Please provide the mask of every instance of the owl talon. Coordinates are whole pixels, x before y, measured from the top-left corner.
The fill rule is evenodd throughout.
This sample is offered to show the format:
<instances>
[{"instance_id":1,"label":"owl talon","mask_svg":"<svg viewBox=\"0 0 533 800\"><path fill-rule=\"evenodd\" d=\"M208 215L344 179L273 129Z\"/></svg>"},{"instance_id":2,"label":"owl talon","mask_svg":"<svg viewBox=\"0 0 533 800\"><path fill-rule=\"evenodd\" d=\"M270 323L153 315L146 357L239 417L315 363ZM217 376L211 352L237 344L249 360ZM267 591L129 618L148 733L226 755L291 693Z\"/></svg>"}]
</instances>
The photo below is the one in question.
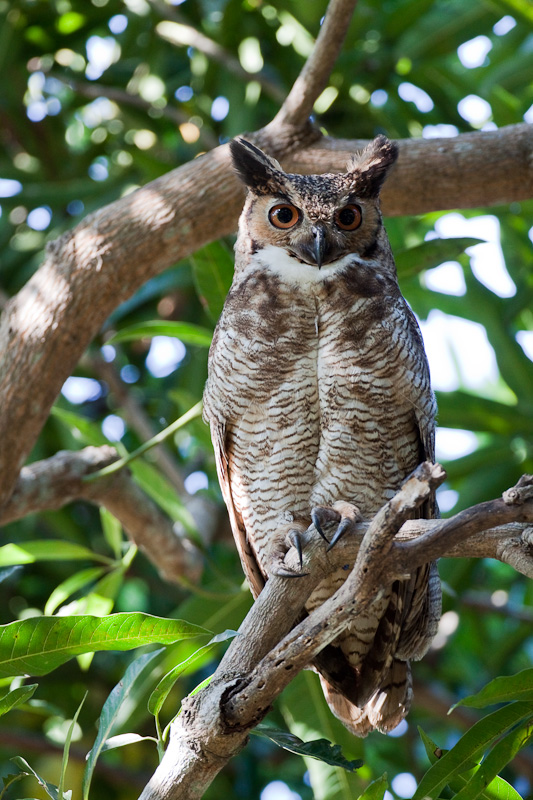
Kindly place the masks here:
<instances>
[{"instance_id":1,"label":"owl talon","mask_svg":"<svg viewBox=\"0 0 533 800\"><path fill-rule=\"evenodd\" d=\"M299 561L300 571L303 567L303 551L301 535L300 531L296 529L291 529L287 535L287 539L297 552Z\"/></svg>"},{"instance_id":2,"label":"owl talon","mask_svg":"<svg viewBox=\"0 0 533 800\"><path fill-rule=\"evenodd\" d=\"M326 541L329 545L330 541L325 534L322 526L340 522L342 516L335 509L327 507L317 506L311 510L311 516L313 524L320 536Z\"/></svg>"},{"instance_id":3,"label":"owl talon","mask_svg":"<svg viewBox=\"0 0 533 800\"><path fill-rule=\"evenodd\" d=\"M330 542L327 548L328 553L342 537L346 532L353 524L353 520L348 517L343 517L340 522L335 533Z\"/></svg>"},{"instance_id":4,"label":"owl talon","mask_svg":"<svg viewBox=\"0 0 533 800\"><path fill-rule=\"evenodd\" d=\"M271 573L276 577L291 578L300 578L309 576L311 574L308 572L295 572L283 567L276 570Z\"/></svg>"}]
</instances>

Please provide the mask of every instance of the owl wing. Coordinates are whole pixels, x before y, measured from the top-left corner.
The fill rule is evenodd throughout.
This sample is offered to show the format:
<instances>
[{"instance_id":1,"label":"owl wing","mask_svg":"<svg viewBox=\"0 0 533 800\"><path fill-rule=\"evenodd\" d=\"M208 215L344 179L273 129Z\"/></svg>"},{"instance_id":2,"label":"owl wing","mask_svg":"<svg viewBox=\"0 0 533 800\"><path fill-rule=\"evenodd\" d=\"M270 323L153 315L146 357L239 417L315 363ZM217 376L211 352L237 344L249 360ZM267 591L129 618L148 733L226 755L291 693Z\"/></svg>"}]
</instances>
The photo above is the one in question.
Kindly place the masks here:
<instances>
[{"instance_id":1,"label":"owl wing","mask_svg":"<svg viewBox=\"0 0 533 800\"><path fill-rule=\"evenodd\" d=\"M231 466L231 461L228 455L226 444L226 426L217 420L212 419L210 423L212 440L214 449L218 479L227 509L234 538L242 566L254 598L258 596L265 584L265 580L259 566L254 553L249 543L244 522L233 501L230 478Z\"/></svg>"}]
</instances>

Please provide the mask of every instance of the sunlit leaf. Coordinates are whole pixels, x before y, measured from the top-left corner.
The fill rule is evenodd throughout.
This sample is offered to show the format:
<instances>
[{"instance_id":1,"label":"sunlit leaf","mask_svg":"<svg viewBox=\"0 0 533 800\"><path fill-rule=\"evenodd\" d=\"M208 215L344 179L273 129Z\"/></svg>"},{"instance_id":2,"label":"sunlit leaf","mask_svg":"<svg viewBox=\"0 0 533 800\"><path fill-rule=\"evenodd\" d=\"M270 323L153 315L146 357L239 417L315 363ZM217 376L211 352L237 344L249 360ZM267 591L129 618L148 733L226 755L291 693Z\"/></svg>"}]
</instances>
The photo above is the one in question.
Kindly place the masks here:
<instances>
[{"instance_id":1,"label":"sunlit leaf","mask_svg":"<svg viewBox=\"0 0 533 800\"><path fill-rule=\"evenodd\" d=\"M7 566L32 563L40 561L85 560L94 560L106 563L112 563L111 559L94 552L83 546L75 543L62 540L53 539L43 540L26 541L19 544L9 543L0 547L0 566Z\"/></svg>"},{"instance_id":2,"label":"sunlit leaf","mask_svg":"<svg viewBox=\"0 0 533 800\"><path fill-rule=\"evenodd\" d=\"M106 569L105 567L92 567L72 574L55 588L48 599L44 608L44 615L52 615L61 604L73 594L84 587L92 583L103 575Z\"/></svg>"},{"instance_id":3,"label":"sunlit leaf","mask_svg":"<svg viewBox=\"0 0 533 800\"><path fill-rule=\"evenodd\" d=\"M178 321L156 320L151 320L123 328L107 341L108 344L136 340L143 338L151 338L157 336L166 336L178 338L185 344L206 347L211 345L212 333L209 329L190 323Z\"/></svg>"},{"instance_id":4,"label":"sunlit leaf","mask_svg":"<svg viewBox=\"0 0 533 800\"><path fill-rule=\"evenodd\" d=\"M152 643L167 644L208 633L204 629L182 620L166 619L136 612L114 614L107 617L83 616L47 617L36 617L14 622L0 627L0 676L27 674L34 675L44 675L75 656L83 653L104 650L126 650Z\"/></svg>"},{"instance_id":5,"label":"sunlit leaf","mask_svg":"<svg viewBox=\"0 0 533 800\"><path fill-rule=\"evenodd\" d=\"M64 745L60 778L58 789L58 793L60 798L62 797L64 784L68 762L71 742L74 730L80 713L87 696L88 692L86 692L79 705L75 713L68 730Z\"/></svg>"},{"instance_id":6,"label":"sunlit leaf","mask_svg":"<svg viewBox=\"0 0 533 800\"><path fill-rule=\"evenodd\" d=\"M0 698L0 717L12 709L24 703L32 697L38 686L38 684L29 684L16 688Z\"/></svg>"},{"instance_id":7,"label":"sunlit leaf","mask_svg":"<svg viewBox=\"0 0 533 800\"><path fill-rule=\"evenodd\" d=\"M528 701L533 701L533 668L523 670L515 675L498 677L484 686L482 690L475 694L464 698L454 705L453 708L462 705L477 708L482 708L490 705L508 701L515 701L519 700Z\"/></svg>"},{"instance_id":8,"label":"sunlit leaf","mask_svg":"<svg viewBox=\"0 0 533 800\"><path fill-rule=\"evenodd\" d=\"M385 793L389 787L387 775L386 772L384 775L372 782L358 799L359 800L383 800Z\"/></svg>"}]
</instances>

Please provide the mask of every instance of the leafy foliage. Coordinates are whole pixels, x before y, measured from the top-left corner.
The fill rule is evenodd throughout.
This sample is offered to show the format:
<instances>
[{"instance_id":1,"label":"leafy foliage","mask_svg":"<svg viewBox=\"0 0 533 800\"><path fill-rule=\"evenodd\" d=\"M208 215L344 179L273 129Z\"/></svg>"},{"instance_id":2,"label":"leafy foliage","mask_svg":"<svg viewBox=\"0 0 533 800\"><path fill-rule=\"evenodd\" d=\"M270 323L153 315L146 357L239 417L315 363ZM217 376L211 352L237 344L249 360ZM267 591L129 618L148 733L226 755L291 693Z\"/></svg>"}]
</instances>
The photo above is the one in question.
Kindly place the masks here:
<instances>
[{"instance_id":1,"label":"leafy foliage","mask_svg":"<svg viewBox=\"0 0 533 800\"><path fill-rule=\"evenodd\" d=\"M207 348L232 277L231 238L206 247L156 277L115 310L66 385L31 457L36 461L60 451L115 441L135 480L174 522L176 531L203 560L203 575L197 587L165 585L144 556L125 542L122 528L109 512L78 503L10 524L0 551L0 620L6 643L24 648L26 671L44 677L25 685L6 645L0 704L0 798L65 797L80 795L86 752L92 751L84 786L96 797L134 798L156 764L168 725L186 695L210 678L224 643L224 633L202 648L189 636L206 629L221 632L237 628L251 602L222 513L210 533L197 529L197 509L222 508L208 431L195 412L174 426L200 399L206 376ZM178 5L142 0L0 0L1 45L0 156L0 305L17 292L41 262L44 246L84 216L237 134L259 128L272 118L311 50L326 0L188 0ZM440 565L445 584L444 617L434 648L415 670L415 702L407 723L392 736L370 735L365 742L354 740L328 712L313 674L303 673L290 686L266 723L308 742L324 739L341 746L344 760L365 762L355 773L313 758L302 759L258 735L215 782L206 797L258 797L275 775L304 800L382 800L386 791L403 798L401 776L414 775L422 788L467 797L532 797L533 769L529 755L508 765L530 726L533 587L500 563L455 561ZM439 404L439 421L449 479L440 498L443 509L453 511L497 495L533 467L533 419L531 221L532 201L504 208L386 220L404 293L423 323ZM465 3L458 0L360 0L344 49L314 110L318 124L334 137L367 138L382 132L394 138L442 135L531 120L532 12L524 0ZM121 649L116 623L120 618L135 628L126 646L165 642L164 651L132 657ZM184 42L182 24L214 40L218 55ZM474 432L463 451L455 449L447 429ZM414 727L418 722L430 733L422 738L433 764L430 769ZM474 710L489 702L508 704L481 718ZM449 718L443 711L459 697L466 698ZM436 760L433 738L449 751ZM158 449L143 447L160 430ZM54 633L61 647L54 655L48 650Z\"/></svg>"}]
</instances>

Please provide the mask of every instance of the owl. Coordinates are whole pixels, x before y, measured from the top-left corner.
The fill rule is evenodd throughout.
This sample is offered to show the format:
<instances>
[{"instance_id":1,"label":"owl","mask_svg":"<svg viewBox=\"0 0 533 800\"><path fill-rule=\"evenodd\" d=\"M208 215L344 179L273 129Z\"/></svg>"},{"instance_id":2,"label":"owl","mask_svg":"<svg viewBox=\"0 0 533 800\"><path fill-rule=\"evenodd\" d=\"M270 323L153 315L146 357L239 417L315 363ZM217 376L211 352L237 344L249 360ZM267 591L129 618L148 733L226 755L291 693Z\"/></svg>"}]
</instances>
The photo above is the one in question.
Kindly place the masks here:
<instances>
[{"instance_id":1,"label":"owl","mask_svg":"<svg viewBox=\"0 0 533 800\"><path fill-rule=\"evenodd\" d=\"M399 289L394 260L380 211L379 196L382 184L398 153L397 145L380 136L350 160L343 174L302 175L285 173L278 162L241 137L230 142L234 169L249 190L239 223L234 278L212 341L204 400L204 418L210 425L219 479L243 567L254 596L258 595L269 575L277 571L291 543L298 546L300 533L313 523L320 534L336 525L333 544L354 519L370 520L422 460L433 460L435 405L423 343L415 317ZM435 565L429 564L398 580L391 576L391 585L376 597L373 606L315 660L327 702L335 715L355 734L363 737L371 730L391 731L406 715L412 696L409 661L423 657L436 631L440 613L440 585ZM347 574L341 569L318 584L305 607L309 613L340 588ZM428 518L436 513L433 500L419 512Z\"/></svg>"}]
</instances>

